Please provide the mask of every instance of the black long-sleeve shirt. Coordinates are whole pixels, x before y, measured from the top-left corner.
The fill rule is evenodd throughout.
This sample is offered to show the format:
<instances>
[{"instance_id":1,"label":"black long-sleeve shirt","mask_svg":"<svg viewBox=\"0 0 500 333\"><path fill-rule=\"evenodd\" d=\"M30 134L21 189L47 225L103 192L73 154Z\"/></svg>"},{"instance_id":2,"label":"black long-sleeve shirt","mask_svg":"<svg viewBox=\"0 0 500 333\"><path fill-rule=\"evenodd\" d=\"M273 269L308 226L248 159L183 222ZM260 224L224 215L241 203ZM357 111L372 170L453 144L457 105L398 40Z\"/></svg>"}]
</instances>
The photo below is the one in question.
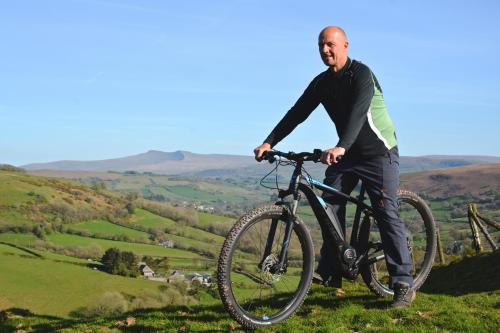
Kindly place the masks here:
<instances>
[{"instance_id":1,"label":"black long-sleeve shirt","mask_svg":"<svg viewBox=\"0 0 500 333\"><path fill-rule=\"evenodd\" d=\"M396 137L393 124L386 109L380 86L375 76L367 66L357 61L348 58L347 63L339 73L334 73L329 69L315 77L295 104L286 114L269 135L264 142L268 143L273 147L294 130L296 126L305 120L320 103L324 106L336 127L339 138L337 146L345 148L350 155L371 156L380 155L397 145Z\"/></svg>"}]
</instances>

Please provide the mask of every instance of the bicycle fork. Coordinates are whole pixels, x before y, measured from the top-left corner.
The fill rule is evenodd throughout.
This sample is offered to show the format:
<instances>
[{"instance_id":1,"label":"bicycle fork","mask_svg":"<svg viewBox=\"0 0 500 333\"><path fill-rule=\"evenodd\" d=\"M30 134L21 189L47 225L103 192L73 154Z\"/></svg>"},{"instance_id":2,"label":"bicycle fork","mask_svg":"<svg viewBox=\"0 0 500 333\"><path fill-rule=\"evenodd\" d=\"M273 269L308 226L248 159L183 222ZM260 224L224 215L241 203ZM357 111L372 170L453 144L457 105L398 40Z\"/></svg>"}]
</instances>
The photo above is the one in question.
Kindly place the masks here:
<instances>
[{"instance_id":1,"label":"bicycle fork","mask_svg":"<svg viewBox=\"0 0 500 333\"><path fill-rule=\"evenodd\" d=\"M280 273L286 271L286 262L287 254L293 229L293 225L295 222L295 216L288 214L286 221L285 233L283 238L279 255L279 261L270 268L270 273ZM278 219L273 219L270 226L266 242L264 253L258 266L262 270L263 264L270 255L271 255L276 232L278 224Z\"/></svg>"}]
</instances>

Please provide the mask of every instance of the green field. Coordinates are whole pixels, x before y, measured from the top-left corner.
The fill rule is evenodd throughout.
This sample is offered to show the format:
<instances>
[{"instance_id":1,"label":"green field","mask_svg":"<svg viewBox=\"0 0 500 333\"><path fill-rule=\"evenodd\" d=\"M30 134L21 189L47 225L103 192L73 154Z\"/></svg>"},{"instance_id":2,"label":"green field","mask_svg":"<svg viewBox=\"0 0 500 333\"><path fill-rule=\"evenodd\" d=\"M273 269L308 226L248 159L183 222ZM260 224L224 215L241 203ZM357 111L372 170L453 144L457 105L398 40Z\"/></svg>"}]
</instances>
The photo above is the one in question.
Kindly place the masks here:
<instances>
[{"instance_id":1,"label":"green field","mask_svg":"<svg viewBox=\"0 0 500 333\"><path fill-rule=\"evenodd\" d=\"M0 247L0 264L2 268L0 274L0 284L2 288L0 294L0 309L14 307L30 309L33 313L54 316L66 316L72 311L79 307L86 306L103 295L106 291L116 291L132 295L138 295L145 292L155 292L160 284L156 282L111 275L82 266L33 257L20 256L19 253L8 255L4 252L4 246Z\"/></svg>"},{"instance_id":2,"label":"green field","mask_svg":"<svg viewBox=\"0 0 500 333\"><path fill-rule=\"evenodd\" d=\"M123 251L130 251L138 255L160 256L190 258L198 257L195 253L177 249L165 248L161 246L145 244L132 243L99 239L83 237L74 235L62 234L52 234L47 237L48 240L57 245L74 245L87 246L92 244L96 244L100 246L104 249L115 247Z\"/></svg>"},{"instance_id":3,"label":"green field","mask_svg":"<svg viewBox=\"0 0 500 333\"><path fill-rule=\"evenodd\" d=\"M9 243L20 246L29 247L31 247L32 244L38 240L33 234L10 233L9 233L0 233L0 242L4 242Z\"/></svg>"},{"instance_id":4,"label":"green field","mask_svg":"<svg viewBox=\"0 0 500 333\"><path fill-rule=\"evenodd\" d=\"M346 297L336 297L334 289L314 286L306 300L295 316L283 323L256 330L256 332L278 332L283 333L298 332L339 332L343 333L362 332L459 332L484 333L498 332L500 328L500 317L498 313L499 292L485 292L454 297L438 293L419 293L412 307L408 309L388 309L389 300L379 298L369 293L365 287L357 283L350 283L345 286ZM5 324L6 330L11 329L20 324L41 332L155 332L246 332L243 328L229 317L220 303L210 301L188 307L173 306L160 309L151 309L138 311L107 319L64 319L25 314L15 311ZM129 315L137 320L133 326L123 329L117 328L116 323L120 320L125 320Z\"/></svg>"},{"instance_id":5,"label":"green field","mask_svg":"<svg viewBox=\"0 0 500 333\"><path fill-rule=\"evenodd\" d=\"M74 230L87 231L93 234L100 234L105 236L109 236L126 235L132 239L143 240L148 240L149 234L145 232L132 229L111 223L105 220L92 220L79 223L66 225Z\"/></svg>"},{"instance_id":6,"label":"green field","mask_svg":"<svg viewBox=\"0 0 500 333\"><path fill-rule=\"evenodd\" d=\"M26 251L17 247L8 245L9 244L4 244L0 243L0 254L9 255L18 255L29 256L33 257L33 255Z\"/></svg>"},{"instance_id":7,"label":"green field","mask_svg":"<svg viewBox=\"0 0 500 333\"><path fill-rule=\"evenodd\" d=\"M31 192L48 198L49 197L56 194L56 192L48 180L40 177L31 176L23 173L13 172L9 172L0 170L0 189L0 202L4 205L18 205L32 201L36 198L28 193L32 193Z\"/></svg>"},{"instance_id":8,"label":"green field","mask_svg":"<svg viewBox=\"0 0 500 333\"><path fill-rule=\"evenodd\" d=\"M176 226L176 222L170 219L157 215L145 210L138 208L135 209L134 217L132 218L132 222L145 227L152 228L157 228L174 227Z\"/></svg>"},{"instance_id":9,"label":"green field","mask_svg":"<svg viewBox=\"0 0 500 333\"><path fill-rule=\"evenodd\" d=\"M19 247L19 248L14 245L6 243L4 244L0 243L0 253L7 254L14 254L23 256L34 257L55 261L78 264L86 265L90 262L86 259L83 259L67 256L31 248L25 249L27 248Z\"/></svg>"},{"instance_id":10,"label":"green field","mask_svg":"<svg viewBox=\"0 0 500 333\"><path fill-rule=\"evenodd\" d=\"M198 258L199 256L195 253L178 249L165 248L161 246L145 244L123 242L85 237L74 235L55 233L47 236L47 240L56 245L67 246L88 246L94 244L98 245L104 250L114 247L124 251L130 251L138 255L146 255L158 257ZM23 246L28 246L38 239L32 235L28 234L1 233L0 236L0 241L2 241Z\"/></svg>"},{"instance_id":11,"label":"green field","mask_svg":"<svg viewBox=\"0 0 500 333\"><path fill-rule=\"evenodd\" d=\"M144 293L156 293L159 284L141 279L125 278L110 275L79 265L70 264L71 258L37 251L45 260L38 258L20 249L0 243L0 284L3 288L0 294L0 309L8 309L6 322L0 325L0 331L12 332L17 325L38 332L77 332L120 331L116 326L117 321L133 316L137 322L125 331L138 332L154 332L245 331L228 316L220 303L204 293L201 297L201 304L187 307L171 306L160 309L145 309L107 318L82 319L66 318L72 310L87 305L100 297L107 291L117 291L132 296ZM335 289L314 286L304 304L294 317L283 323L256 331L263 332L415 332L497 332L500 328L500 317L498 307L500 300L499 254L497 253L470 258L444 267L436 267L411 308L398 310L388 309L389 300L376 297L362 284L344 282L346 297L335 296ZM19 244L32 242L37 239L29 234L0 234L0 240L15 241ZM78 236L53 234L48 236L61 244L76 243ZM170 259L169 265L193 264L198 259ZM246 277L235 274L236 284L253 284ZM248 293L254 294L254 290L238 289L239 296L245 298ZM200 259L197 264L202 268L204 260Z\"/></svg>"},{"instance_id":12,"label":"green field","mask_svg":"<svg viewBox=\"0 0 500 333\"><path fill-rule=\"evenodd\" d=\"M219 224L234 224L234 223L236 219L232 217L229 217L211 214L203 212L198 212L198 225L203 228L205 228L211 225L216 223Z\"/></svg>"},{"instance_id":13,"label":"green field","mask_svg":"<svg viewBox=\"0 0 500 333\"><path fill-rule=\"evenodd\" d=\"M135 216L133 222L137 224L145 227L154 228L166 228L175 229L175 233L176 235L194 239L199 241L208 242L214 242L222 245L224 238L220 236L198 229L193 227L180 225L174 221L170 219L159 216L145 210L141 209L136 209Z\"/></svg>"},{"instance_id":14,"label":"green field","mask_svg":"<svg viewBox=\"0 0 500 333\"><path fill-rule=\"evenodd\" d=\"M261 201L263 196L267 196L268 190L258 187L257 189L246 186L238 186L244 184L233 184L229 182L206 179L194 179L157 175L130 175L116 174L116 178L109 180L105 180L106 186L114 191L127 192L137 192L141 193L145 196L152 195L161 195L165 200L182 201L186 200L193 201L193 200L202 201L206 203L219 204L229 203L233 205L245 204L249 200L254 201ZM78 178L85 183L91 183L92 179L87 177L83 174Z\"/></svg>"}]
</instances>

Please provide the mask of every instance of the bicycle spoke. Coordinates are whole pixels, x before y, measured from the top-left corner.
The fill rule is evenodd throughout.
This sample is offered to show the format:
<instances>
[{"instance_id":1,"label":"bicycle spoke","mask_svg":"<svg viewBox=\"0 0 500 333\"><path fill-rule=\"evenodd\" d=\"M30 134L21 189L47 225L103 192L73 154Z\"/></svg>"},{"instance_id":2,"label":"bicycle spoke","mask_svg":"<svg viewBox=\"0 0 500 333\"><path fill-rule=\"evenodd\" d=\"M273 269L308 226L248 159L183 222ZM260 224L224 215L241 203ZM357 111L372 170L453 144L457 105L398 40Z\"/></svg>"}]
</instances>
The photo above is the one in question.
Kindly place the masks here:
<instances>
[{"instance_id":1,"label":"bicycle spoke","mask_svg":"<svg viewBox=\"0 0 500 333\"><path fill-rule=\"evenodd\" d=\"M248 228L235 246L236 251L253 255L258 260L249 260L243 255L239 257L233 257L232 281L239 281L232 284L233 294L237 303L250 315L259 318L272 316L283 310L293 299L301 278L301 274L297 275L293 272L301 273L304 259L302 252L297 252L302 246L294 231L288 246L289 250L283 271L275 272L273 267L278 264L285 235L286 221L278 220L270 254L264 258L264 251L272 221L272 219L265 219ZM262 268L257 268L262 260Z\"/></svg>"}]
</instances>

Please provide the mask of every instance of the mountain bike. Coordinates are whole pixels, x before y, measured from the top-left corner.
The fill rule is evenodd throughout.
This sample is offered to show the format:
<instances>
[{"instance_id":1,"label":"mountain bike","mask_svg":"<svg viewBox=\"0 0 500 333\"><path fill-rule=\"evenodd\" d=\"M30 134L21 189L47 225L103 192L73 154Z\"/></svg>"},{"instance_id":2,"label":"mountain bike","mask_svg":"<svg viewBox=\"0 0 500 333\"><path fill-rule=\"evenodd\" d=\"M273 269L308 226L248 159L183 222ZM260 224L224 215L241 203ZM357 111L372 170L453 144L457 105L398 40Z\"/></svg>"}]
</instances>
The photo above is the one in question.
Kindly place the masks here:
<instances>
[{"instance_id":1,"label":"mountain bike","mask_svg":"<svg viewBox=\"0 0 500 333\"><path fill-rule=\"evenodd\" d=\"M371 291L381 296L393 295L385 262L385 258L374 212L371 206L365 203L364 188L362 184L358 197L352 197L311 177L303 167L305 161L319 161L322 151L317 149L313 153L307 152L300 153L273 151L267 152L264 159L276 163L275 171L280 165L293 165L294 169L287 189L280 189L276 183L279 199L276 203L256 208L243 215L230 230L222 247L218 261L217 274L218 290L225 308L234 319L247 328L271 325L287 319L301 306L309 290L313 274L315 258L312 239L308 229L297 213L301 196L305 196L320 226L323 238L336 250L335 265L341 269L344 278L354 280L360 275ZM436 227L431 211L422 199L410 191L398 190L399 214L406 224L408 248L413 262L414 289L418 289L426 279L431 269L436 251ZM342 197L356 206L349 240L331 206L322 199L318 190Z\"/></svg>"}]
</instances>

